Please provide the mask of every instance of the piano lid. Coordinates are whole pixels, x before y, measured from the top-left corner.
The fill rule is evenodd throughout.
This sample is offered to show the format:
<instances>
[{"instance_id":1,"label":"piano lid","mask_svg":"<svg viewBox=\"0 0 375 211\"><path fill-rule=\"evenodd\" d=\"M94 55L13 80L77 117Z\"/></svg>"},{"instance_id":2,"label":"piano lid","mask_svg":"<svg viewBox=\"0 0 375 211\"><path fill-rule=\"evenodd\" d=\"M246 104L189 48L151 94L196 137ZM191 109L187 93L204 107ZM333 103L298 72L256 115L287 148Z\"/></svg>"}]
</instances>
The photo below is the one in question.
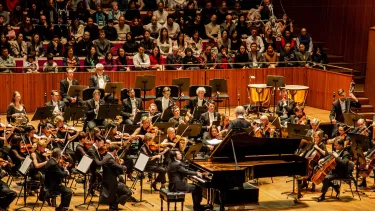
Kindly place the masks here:
<instances>
[{"instance_id":1,"label":"piano lid","mask_svg":"<svg viewBox=\"0 0 375 211\"><path fill-rule=\"evenodd\" d=\"M247 133L242 131L242 132L237 131L235 134L233 130L231 130L221 143L217 146L213 152L211 153L210 158L217 157L228 157L233 158L233 154L232 145L231 139L232 139L237 159L240 159L246 156L279 155L277 154L289 155L294 154L299 147L301 139L270 138L259 138L253 137Z\"/></svg>"}]
</instances>

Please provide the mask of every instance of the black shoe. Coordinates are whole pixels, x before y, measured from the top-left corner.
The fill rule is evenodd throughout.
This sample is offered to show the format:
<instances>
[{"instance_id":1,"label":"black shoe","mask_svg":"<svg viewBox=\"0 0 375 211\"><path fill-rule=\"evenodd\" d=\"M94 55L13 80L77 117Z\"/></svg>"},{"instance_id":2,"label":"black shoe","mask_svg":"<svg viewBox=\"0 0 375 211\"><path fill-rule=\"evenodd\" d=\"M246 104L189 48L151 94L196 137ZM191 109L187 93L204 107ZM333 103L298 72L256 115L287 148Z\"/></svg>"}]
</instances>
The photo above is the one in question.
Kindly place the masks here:
<instances>
[{"instance_id":1,"label":"black shoe","mask_svg":"<svg viewBox=\"0 0 375 211\"><path fill-rule=\"evenodd\" d=\"M135 178L130 174L128 174L127 177L130 181L135 181Z\"/></svg>"},{"instance_id":2,"label":"black shoe","mask_svg":"<svg viewBox=\"0 0 375 211\"><path fill-rule=\"evenodd\" d=\"M363 179L362 180L361 184L358 185L358 187L361 187L366 188L367 187L367 183L365 178Z\"/></svg>"},{"instance_id":3,"label":"black shoe","mask_svg":"<svg viewBox=\"0 0 375 211\"><path fill-rule=\"evenodd\" d=\"M82 179L76 179L75 181L79 184L83 184L84 182L84 180Z\"/></svg>"},{"instance_id":4,"label":"black shoe","mask_svg":"<svg viewBox=\"0 0 375 211\"><path fill-rule=\"evenodd\" d=\"M340 194L340 186L338 185L334 185L331 187L335 190L336 194L336 198L338 198Z\"/></svg>"},{"instance_id":5,"label":"black shoe","mask_svg":"<svg viewBox=\"0 0 375 211\"><path fill-rule=\"evenodd\" d=\"M157 189L156 184L156 182L154 182L151 184L151 188L155 191L159 191L159 189Z\"/></svg>"},{"instance_id":6,"label":"black shoe","mask_svg":"<svg viewBox=\"0 0 375 211\"><path fill-rule=\"evenodd\" d=\"M325 200L325 195L322 194L317 200L317 202L320 202Z\"/></svg>"},{"instance_id":7,"label":"black shoe","mask_svg":"<svg viewBox=\"0 0 375 211\"><path fill-rule=\"evenodd\" d=\"M311 192L315 192L315 184L313 183L312 185Z\"/></svg>"}]
</instances>

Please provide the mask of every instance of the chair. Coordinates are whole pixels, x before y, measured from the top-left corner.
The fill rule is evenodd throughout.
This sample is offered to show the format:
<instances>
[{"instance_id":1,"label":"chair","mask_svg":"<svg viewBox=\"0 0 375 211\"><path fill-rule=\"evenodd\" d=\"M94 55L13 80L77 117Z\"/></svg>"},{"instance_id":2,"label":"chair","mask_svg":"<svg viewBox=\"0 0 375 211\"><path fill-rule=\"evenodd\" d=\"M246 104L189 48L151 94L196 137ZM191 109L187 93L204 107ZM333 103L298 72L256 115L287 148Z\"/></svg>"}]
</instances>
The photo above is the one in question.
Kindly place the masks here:
<instances>
[{"instance_id":1,"label":"chair","mask_svg":"<svg viewBox=\"0 0 375 211\"><path fill-rule=\"evenodd\" d=\"M44 175L40 172L38 172L39 176L39 182L41 187L41 191L44 191L40 193L39 193L42 197L43 198L43 202L41 206L40 211L41 211L47 199L51 199L55 198L60 195L60 193L52 192L50 192L46 189L45 188L44 183L45 179ZM35 207L35 206L39 200L39 198L37 195L37 200L34 205L32 209L33 211Z\"/></svg>"},{"instance_id":2,"label":"chair","mask_svg":"<svg viewBox=\"0 0 375 211\"><path fill-rule=\"evenodd\" d=\"M92 188L95 192L95 190L99 192L99 197L98 204L96 208L96 210L97 210L100 204L100 196L102 187L103 177L101 172L95 172L96 176L96 180L92 186ZM87 205L86 211L87 210L92 202L92 197L93 199L94 194L91 194L91 197ZM87 194L86 198L88 196Z\"/></svg>"},{"instance_id":3,"label":"chair","mask_svg":"<svg viewBox=\"0 0 375 211\"><path fill-rule=\"evenodd\" d=\"M352 182L354 183L356 190L355 188L355 193L356 191L360 200L361 200L360 194L358 190L357 183L357 182L356 178L353 177L354 163L353 162L349 162L348 165L348 176L345 178L340 178L334 179L339 182L339 186L341 191L341 186L342 182L344 182L348 184L350 188L351 194L352 192L352 197L354 197L354 193L352 187ZM333 192L333 187L331 191L331 197ZM344 192L346 192L345 190Z\"/></svg>"},{"instance_id":4,"label":"chair","mask_svg":"<svg viewBox=\"0 0 375 211\"><path fill-rule=\"evenodd\" d=\"M212 79L209 81L209 85L212 87L212 91L216 93L212 96L213 100L216 100L218 104L220 101L220 99L223 99L224 103L225 112L226 114L226 109L228 106L229 114L230 116L230 104L227 85L227 80L222 78L215 78L217 79Z\"/></svg>"},{"instance_id":5,"label":"chair","mask_svg":"<svg viewBox=\"0 0 375 211\"><path fill-rule=\"evenodd\" d=\"M120 92L121 98L121 102L125 99L129 97L129 95L127 93L129 88L124 88L122 89L121 90L121 94ZM135 97L137 98L141 98L141 89L139 88L134 88L135 93Z\"/></svg>"},{"instance_id":6,"label":"chair","mask_svg":"<svg viewBox=\"0 0 375 211\"><path fill-rule=\"evenodd\" d=\"M83 90L83 101L86 101L93 98L93 92L98 88L87 88ZM103 99L105 94L104 89L97 89L100 90L101 94L100 98Z\"/></svg>"},{"instance_id":7,"label":"chair","mask_svg":"<svg viewBox=\"0 0 375 211\"><path fill-rule=\"evenodd\" d=\"M184 204L185 198L185 193L183 192L171 192L167 189L164 188L160 190L161 207L161 211L163 211L163 201L166 201L167 203L167 210L169 211L170 209L170 203L175 203L175 205L174 210L176 211L178 202L181 202L181 211L183 211Z\"/></svg>"}]
</instances>

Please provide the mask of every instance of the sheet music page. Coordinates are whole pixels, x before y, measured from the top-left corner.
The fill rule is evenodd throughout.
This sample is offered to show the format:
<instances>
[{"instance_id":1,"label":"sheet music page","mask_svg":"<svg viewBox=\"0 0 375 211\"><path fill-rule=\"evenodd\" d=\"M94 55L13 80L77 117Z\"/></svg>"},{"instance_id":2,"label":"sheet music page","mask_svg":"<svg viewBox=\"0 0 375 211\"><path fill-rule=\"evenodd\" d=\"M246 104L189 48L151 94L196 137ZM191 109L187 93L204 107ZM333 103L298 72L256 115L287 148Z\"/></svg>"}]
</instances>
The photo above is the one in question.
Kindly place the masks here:
<instances>
[{"instance_id":1,"label":"sheet music page","mask_svg":"<svg viewBox=\"0 0 375 211\"><path fill-rule=\"evenodd\" d=\"M21 171L21 174L25 175L27 172L32 162L31 158L28 156L27 156L23 162L19 170L20 173Z\"/></svg>"},{"instance_id":2,"label":"sheet music page","mask_svg":"<svg viewBox=\"0 0 375 211\"><path fill-rule=\"evenodd\" d=\"M140 153L138 158L135 164L135 168L140 171L143 171L149 159L150 158L142 153Z\"/></svg>"},{"instance_id":3,"label":"sheet music page","mask_svg":"<svg viewBox=\"0 0 375 211\"><path fill-rule=\"evenodd\" d=\"M85 155L86 156L83 156L77 167L77 170L81 172L82 173L86 173L88 170L90 166L93 161L92 159Z\"/></svg>"}]
</instances>

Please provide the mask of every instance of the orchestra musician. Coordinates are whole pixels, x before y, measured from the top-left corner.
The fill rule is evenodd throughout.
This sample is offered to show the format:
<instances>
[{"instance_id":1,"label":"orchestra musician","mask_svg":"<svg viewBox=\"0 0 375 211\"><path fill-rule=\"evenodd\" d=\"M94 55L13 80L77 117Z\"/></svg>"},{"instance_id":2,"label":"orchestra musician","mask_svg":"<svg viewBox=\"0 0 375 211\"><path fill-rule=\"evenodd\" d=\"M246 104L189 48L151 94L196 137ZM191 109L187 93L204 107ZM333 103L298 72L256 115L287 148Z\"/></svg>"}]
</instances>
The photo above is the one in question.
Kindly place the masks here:
<instances>
[{"instance_id":1,"label":"orchestra musician","mask_svg":"<svg viewBox=\"0 0 375 211\"><path fill-rule=\"evenodd\" d=\"M344 118L343 114L346 113L350 113L350 108L352 107L357 108L361 108L361 105L357 98L355 97L353 93L349 93L349 98L346 98L346 94L344 90L343 89L339 89L338 91L338 95L339 99L335 101L332 105L331 111L329 117L332 124L336 124L337 122L344 123Z\"/></svg>"},{"instance_id":2,"label":"orchestra musician","mask_svg":"<svg viewBox=\"0 0 375 211\"><path fill-rule=\"evenodd\" d=\"M293 124L305 125L309 124L309 120L310 121L307 117L304 111L304 108L299 106L296 106L294 110L294 115L291 115L290 118L290 122Z\"/></svg>"},{"instance_id":3,"label":"orchestra musician","mask_svg":"<svg viewBox=\"0 0 375 211\"><path fill-rule=\"evenodd\" d=\"M237 106L235 109L235 113L236 119L230 121L229 125L227 128L228 132L231 129L250 128L250 122L248 122L245 118L244 120L245 108L242 106ZM227 119L228 123L229 121L229 116ZM226 118L224 115L224 119ZM267 120L268 122L268 117ZM224 127L223 129L225 129Z\"/></svg>"},{"instance_id":4,"label":"orchestra musician","mask_svg":"<svg viewBox=\"0 0 375 211\"><path fill-rule=\"evenodd\" d=\"M340 193L340 187L338 184L336 185L333 184L332 181L338 178L346 178L350 170L349 167L349 160L350 154L346 151L344 149L344 142L341 140L336 140L334 144L334 148L335 150L332 154L335 158L336 163L336 167L330 173L326 175L323 181L322 194L318 199L317 201L320 202L325 200L325 195L329 187L333 187L336 193L337 198ZM325 158L319 160L319 164L323 163L326 159L330 158L330 156L326 156Z\"/></svg>"},{"instance_id":5,"label":"orchestra musician","mask_svg":"<svg viewBox=\"0 0 375 211\"><path fill-rule=\"evenodd\" d=\"M104 74L104 68L103 64L99 63L97 64L96 65L96 74L91 76L89 80L89 86L90 88L101 89L105 89L106 83L111 82L111 80L109 76ZM118 99L114 97L111 93L105 93L104 97L104 101L108 103L108 102L118 104Z\"/></svg>"},{"instance_id":6,"label":"orchestra musician","mask_svg":"<svg viewBox=\"0 0 375 211\"><path fill-rule=\"evenodd\" d=\"M29 125L27 125L24 130L24 133L25 131L23 138L24 136L24 142L27 144L31 144L31 145L35 142L34 139L35 141L35 136L34 136L36 131L34 127L35 126Z\"/></svg>"},{"instance_id":7,"label":"orchestra musician","mask_svg":"<svg viewBox=\"0 0 375 211\"><path fill-rule=\"evenodd\" d=\"M207 151L212 152L214 150L215 146L219 144L220 143L222 139L222 135L220 134L217 126L216 125L212 125L209 130L209 131L208 135L203 138L203 146L207 148Z\"/></svg>"},{"instance_id":8,"label":"orchestra musician","mask_svg":"<svg viewBox=\"0 0 375 211\"><path fill-rule=\"evenodd\" d=\"M358 118L356 125L357 123L357 127L349 132L352 132L350 133L358 134L366 136L365 140L368 148L363 149L366 150L370 149L374 147L374 145L372 141L372 134L371 130L368 129L370 128L367 128L365 119L361 119L363 118L359 119Z\"/></svg>"},{"instance_id":9,"label":"orchestra musician","mask_svg":"<svg viewBox=\"0 0 375 211\"><path fill-rule=\"evenodd\" d=\"M364 153L365 158L366 158L366 164L370 164L371 160L372 162L373 156L371 157L367 157L365 156L367 156L374 153L375 147L371 148L370 148L365 152ZM360 176L362 176L362 180L360 184L358 184L358 187L362 187L366 188L367 186L366 176L362 175ZM366 167L367 168L362 169L360 169L361 167L358 168L361 170L367 170L369 169L365 169L368 168L369 168L370 165L369 165L367 166ZM375 175L375 168L372 169L372 170Z\"/></svg>"},{"instance_id":10,"label":"orchestra musician","mask_svg":"<svg viewBox=\"0 0 375 211\"><path fill-rule=\"evenodd\" d=\"M345 149L347 149L350 154L351 152L350 146L351 144L351 140L349 136L345 133L345 126L343 125L339 125L338 130L338 136L337 136L334 138L327 140L327 144L333 144L335 139L338 139L339 138L344 141L344 145Z\"/></svg>"},{"instance_id":11,"label":"orchestra musician","mask_svg":"<svg viewBox=\"0 0 375 211\"><path fill-rule=\"evenodd\" d=\"M126 172L126 167L122 165L124 161L116 159L117 153L119 149L119 146L112 144L108 147L108 151L104 157L102 161L103 177L102 187L100 197L100 203L109 204L109 210L118 211L118 204L125 205L127 199L131 197L132 193L131 190L123 183L117 181L122 172Z\"/></svg>"},{"instance_id":12,"label":"orchestra musician","mask_svg":"<svg viewBox=\"0 0 375 211\"><path fill-rule=\"evenodd\" d=\"M270 130L267 130L272 128L269 127L270 123L268 117L264 115L263 114L260 118L260 123L259 127L260 127L262 133L262 137L265 138L269 138L270 136Z\"/></svg>"},{"instance_id":13,"label":"orchestra musician","mask_svg":"<svg viewBox=\"0 0 375 211\"><path fill-rule=\"evenodd\" d=\"M93 92L93 98L86 101L86 107L87 107L85 123L83 130L85 130L87 126L91 129L97 126L104 126L108 123L103 119L98 119L98 115L100 106L105 104L104 100L102 99L100 99L101 93L98 89Z\"/></svg>"},{"instance_id":14,"label":"orchestra musician","mask_svg":"<svg viewBox=\"0 0 375 211\"><path fill-rule=\"evenodd\" d=\"M198 87L196 91L197 96L190 99L189 99L188 103L183 107L188 110L187 115L190 117L193 113L195 108L199 106L205 106L208 100L204 98L205 92L206 94L206 89L203 87Z\"/></svg>"},{"instance_id":15,"label":"orchestra musician","mask_svg":"<svg viewBox=\"0 0 375 211\"><path fill-rule=\"evenodd\" d=\"M282 99L278 101L276 109L276 114L279 116L282 123L289 121L290 117L290 116L294 114L295 103L292 99L288 98L288 93L286 89L282 89L281 91L281 95Z\"/></svg>"},{"instance_id":16,"label":"orchestra musician","mask_svg":"<svg viewBox=\"0 0 375 211\"><path fill-rule=\"evenodd\" d=\"M161 144L161 146L168 148L165 150L169 151L176 148L179 148L179 142L175 142L175 139L180 137L181 136L177 137L176 135L176 132L174 128L173 127L169 127L167 130L167 135L166 140L165 138ZM164 154L165 158L169 157L169 153L165 153L167 154Z\"/></svg>"},{"instance_id":17,"label":"orchestra musician","mask_svg":"<svg viewBox=\"0 0 375 211\"><path fill-rule=\"evenodd\" d=\"M208 107L208 111L202 114L201 115L200 120L202 123L202 130L207 132L212 125L213 121L216 121L220 120L221 114L217 112L215 112L215 106L214 102L210 101L207 102Z\"/></svg>"},{"instance_id":18,"label":"orchestra musician","mask_svg":"<svg viewBox=\"0 0 375 211\"><path fill-rule=\"evenodd\" d=\"M221 117L220 126L218 127L220 132L220 133L224 134L221 136L225 137L226 134L229 130L229 126L231 121L230 120L228 115L222 115ZM237 119L237 116L236 117Z\"/></svg>"},{"instance_id":19,"label":"orchestra musician","mask_svg":"<svg viewBox=\"0 0 375 211\"><path fill-rule=\"evenodd\" d=\"M8 161L6 161L1 163L0 164L0 197L1 201L0 206L0 210L4 210L4 211L8 210L9 205L14 201L17 196L17 194L15 191L11 190L7 183L3 181L1 179L7 175L7 172L2 169L8 165Z\"/></svg>"},{"instance_id":20,"label":"orchestra musician","mask_svg":"<svg viewBox=\"0 0 375 211\"><path fill-rule=\"evenodd\" d=\"M92 143L92 142L88 140L87 134L84 132L79 132L79 134L77 138L78 139L78 143L75 150L75 157L78 163L79 163L83 156L85 156L87 154L88 148L87 146L91 147Z\"/></svg>"},{"instance_id":21,"label":"orchestra musician","mask_svg":"<svg viewBox=\"0 0 375 211\"><path fill-rule=\"evenodd\" d=\"M65 211L69 210L70 203L72 196L72 191L64 185L62 183L63 179L67 176L69 175L69 171L67 169L67 165L62 166L60 161L62 152L60 149L56 148L52 151L51 159L49 159L45 167L45 191L46 189L48 195L48 193L54 193L61 194L61 204L56 209L56 210Z\"/></svg>"},{"instance_id":22,"label":"orchestra musician","mask_svg":"<svg viewBox=\"0 0 375 211\"><path fill-rule=\"evenodd\" d=\"M26 107L22 104L21 100L21 96L19 92L18 91L14 91L13 94L11 102L7 110L7 121L12 124L16 122L16 121L22 123L22 124L26 124L30 121L29 120L26 114Z\"/></svg>"},{"instance_id":23,"label":"orchestra musician","mask_svg":"<svg viewBox=\"0 0 375 211\"><path fill-rule=\"evenodd\" d=\"M149 132L149 131L152 126L152 124L150 118L146 116L144 116L141 118L141 122L140 127L135 130L131 136L133 139L137 137L143 140L144 139L144 135Z\"/></svg>"},{"instance_id":24,"label":"orchestra musician","mask_svg":"<svg viewBox=\"0 0 375 211\"><path fill-rule=\"evenodd\" d=\"M181 161L182 159L182 153L179 151L171 151L170 155L172 160L168 166L168 172L169 184L168 189L172 192L181 192L192 193L193 207L194 211L204 210L200 203L201 203L202 199L202 191L200 187L196 185L187 183L186 178L188 176L197 176L202 178L202 173L195 171L191 171L186 168Z\"/></svg>"},{"instance_id":25,"label":"orchestra musician","mask_svg":"<svg viewBox=\"0 0 375 211\"><path fill-rule=\"evenodd\" d=\"M87 154L93 161L90 166L90 171L89 190L89 194L94 194L93 184L96 182L96 171L100 171L102 164L102 156L99 152L99 148L103 147L104 145L104 140L97 136L95 136L94 138L93 136L94 142L91 147L87 150Z\"/></svg>"},{"instance_id":26,"label":"orchestra musician","mask_svg":"<svg viewBox=\"0 0 375 211\"><path fill-rule=\"evenodd\" d=\"M67 69L66 74L67 77L64 79L60 81L60 94L64 103L66 104L66 106L78 105L82 105L83 103L82 99L78 97L73 97L68 95L69 87L75 85L79 85L79 84L78 80L74 79L74 70L72 69Z\"/></svg>"},{"instance_id":27,"label":"orchestra musician","mask_svg":"<svg viewBox=\"0 0 375 211\"><path fill-rule=\"evenodd\" d=\"M134 89L131 88L127 90L127 92L129 97L124 99L122 103L123 107L122 113L121 114L123 118L124 123L127 124L134 124L134 119L137 113L138 112L142 110L143 110L142 99L140 98L136 98Z\"/></svg>"},{"instance_id":28,"label":"orchestra musician","mask_svg":"<svg viewBox=\"0 0 375 211\"><path fill-rule=\"evenodd\" d=\"M28 154L32 152L30 152L26 151L30 149L25 148L25 147L21 149L22 137L17 135L16 135L12 137L10 142L11 146L9 153L9 156L13 162L14 166L12 169L13 172L16 172L20 168L22 163L25 159ZM32 144L28 145L31 146L31 145Z\"/></svg>"},{"instance_id":29,"label":"orchestra musician","mask_svg":"<svg viewBox=\"0 0 375 211\"><path fill-rule=\"evenodd\" d=\"M151 185L152 188L156 191L160 190L156 188L156 184L160 182L161 184L161 188L165 188L166 178L166 169L163 167L157 164L157 160L162 158L162 153L161 153L154 155L154 154L150 149L150 142L154 139L154 135L150 133L148 133L144 135L144 143L142 147L140 148L140 152L149 157L151 157L150 158L147 163L145 169L145 171L158 173L158 175L155 180Z\"/></svg>"},{"instance_id":30,"label":"orchestra musician","mask_svg":"<svg viewBox=\"0 0 375 211\"><path fill-rule=\"evenodd\" d=\"M158 110L157 105L155 103L151 103L149 106L149 111L147 115L150 119L151 121L152 119L152 123L159 122L161 114Z\"/></svg>"},{"instance_id":31,"label":"orchestra musician","mask_svg":"<svg viewBox=\"0 0 375 211\"><path fill-rule=\"evenodd\" d=\"M173 117L170 118L168 122L173 123L174 123L174 127L176 128L181 124L186 124L186 122L185 117L181 116L180 115L180 110L178 106L174 106L173 109Z\"/></svg>"},{"instance_id":32,"label":"orchestra musician","mask_svg":"<svg viewBox=\"0 0 375 211\"><path fill-rule=\"evenodd\" d=\"M324 136L324 131L319 128L320 122L320 120L316 118L314 118L314 119L310 121L310 123L311 129L308 130L305 136L309 137L313 137L314 133L318 131L321 131L323 134L323 138ZM324 138L323 139L324 141Z\"/></svg>"},{"instance_id":33,"label":"orchestra musician","mask_svg":"<svg viewBox=\"0 0 375 211\"><path fill-rule=\"evenodd\" d=\"M170 97L171 93L171 89L168 87L164 87L162 91L163 95L163 97L157 97L154 103L156 104L158 111L162 112L166 109L172 107L170 106L174 105L174 100Z\"/></svg>"},{"instance_id":34,"label":"orchestra musician","mask_svg":"<svg viewBox=\"0 0 375 211\"><path fill-rule=\"evenodd\" d=\"M46 103L45 104L46 107L54 107L53 114L54 117L61 115L62 115L65 110L65 103L63 101L59 100L60 95L58 91L56 90L52 90L51 93L51 101L50 101Z\"/></svg>"},{"instance_id":35,"label":"orchestra musician","mask_svg":"<svg viewBox=\"0 0 375 211\"><path fill-rule=\"evenodd\" d=\"M49 156L45 150L47 145L45 141L46 140L40 140L37 142L37 146L34 152L31 153L31 157L33 165L33 168L31 168L29 173L31 177L32 178L36 180L40 177L39 176L38 172L45 173L45 167L47 163L48 159Z\"/></svg>"}]
</instances>

